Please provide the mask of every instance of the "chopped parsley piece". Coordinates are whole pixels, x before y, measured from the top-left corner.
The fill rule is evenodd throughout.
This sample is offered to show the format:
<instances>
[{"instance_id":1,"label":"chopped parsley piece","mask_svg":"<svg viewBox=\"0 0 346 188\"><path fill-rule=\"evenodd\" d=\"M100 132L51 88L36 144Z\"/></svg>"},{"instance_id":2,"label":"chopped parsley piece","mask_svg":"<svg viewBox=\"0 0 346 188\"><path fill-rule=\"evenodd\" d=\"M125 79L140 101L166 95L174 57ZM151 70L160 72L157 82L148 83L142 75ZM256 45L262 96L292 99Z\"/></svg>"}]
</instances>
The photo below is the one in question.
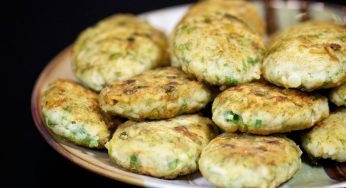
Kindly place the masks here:
<instances>
[{"instance_id":1,"label":"chopped parsley piece","mask_svg":"<svg viewBox=\"0 0 346 188\"><path fill-rule=\"evenodd\" d=\"M262 125L262 120L258 119L256 119L255 123L255 127L258 128L260 128Z\"/></svg>"},{"instance_id":2,"label":"chopped parsley piece","mask_svg":"<svg viewBox=\"0 0 346 188\"><path fill-rule=\"evenodd\" d=\"M243 71L246 72L248 71L248 66L246 62L244 61L243 60L242 65Z\"/></svg>"},{"instance_id":3,"label":"chopped parsley piece","mask_svg":"<svg viewBox=\"0 0 346 188\"><path fill-rule=\"evenodd\" d=\"M335 76L337 76L341 74L342 72L341 71L337 71L335 74Z\"/></svg>"},{"instance_id":4,"label":"chopped parsley piece","mask_svg":"<svg viewBox=\"0 0 346 188\"><path fill-rule=\"evenodd\" d=\"M111 55L110 53L109 60L114 60L120 57L120 53L112 53Z\"/></svg>"},{"instance_id":5,"label":"chopped parsley piece","mask_svg":"<svg viewBox=\"0 0 346 188\"><path fill-rule=\"evenodd\" d=\"M65 106L64 108L63 106L63 110L67 112L71 112L71 107L67 106Z\"/></svg>"},{"instance_id":6,"label":"chopped parsley piece","mask_svg":"<svg viewBox=\"0 0 346 188\"><path fill-rule=\"evenodd\" d=\"M243 131L246 132L248 131L248 125L247 124L243 124Z\"/></svg>"},{"instance_id":7,"label":"chopped parsley piece","mask_svg":"<svg viewBox=\"0 0 346 188\"><path fill-rule=\"evenodd\" d=\"M183 99L180 109L180 112L183 112L187 109L188 105L185 99Z\"/></svg>"},{"instance_id":8,"label":"chopped parsley piece","mask_svg":"<svg viewBox=\"0 0 346 188\"><path fill-rule=\"evenodd\" d=\"M344 99L344 103L346 106L346 99Z\"/></svg>"},{"instance_id":9,"label":"chopped parsley piece","mask_svg":"<svg viewBox=\"0 0 346 188\"><path fill-rule=\"evenodd\" d=\"M190 61L184 58L183 59L183 63L187 64L187 66L190 62Z\"/></svg>"},{"instance_id":10,"label":"chopped parsley piece","mask_svg":"<svg viewBox=\"0 0 346 188\"><path fill-rule=\"evenodd\" d=\"M228 112L224 112L226 113L224 114L226 122L239 123L243 122L242 121L242 120L241 116L238 115L231 111L226 111Z\"/></svg>"},{"instance_id":11,"label":"chopped parsley piece","mask_svg":"<svg viewBox=\"0 0 346 188\"><path fill-rule=\"evenodd\" d=\"M211 15L207 14L205 14L203 15L204 19L211 19Z\"/></svg>"},{"instance_id":12,"label":"chopped parsley piece","mask_svg":"<svg viewBox=\"0 0 346 188\"><path fill-rule=\"evenodd\" d=\"M346 64L346 60L345 60L341 62L344 64Z\"/></svg>"},{"instance_id":13,"label":"chopped parsley piece","mask_svg":"<svg viewBox=\"0 0 346 188\"><path fill-rule=\"evenodd\" d=\"M129 36L127 39L128 42L134 42L135 40L134 36Z\"/></svg>"},{"instance_id":14,"label":"chopped parsley piece","mask_svg":"<svg viewBox=\"0 0 346 188\"><path fill-rule=\"evenodd\" d=\"M177 48L178 51L183 54L186 50L190 50L190 43L182 43L184 44L180 44Z\"/></svg>"},{"instance_id":15,"label":"chopped parsley piece","mask_svg":"<svg viewBox=\"0 0 346 188\"><path fill-rule=\"evenodd\" d=\"M147 107L151 106L154 101L153 99L147 99L145 102L145 106L149 106Z\"/></svg>"},{"instance_id":16,"label":"chopped parsley piece","mask_svg":"<svg viewBox=\"0 0 346 188\"><path fill-rule=\"evenodd\" d=\"M266 55L265 54L265 49L264 48L260 48L259 51L262 56Z\"/></svg>"},{"instance_id":17,"label":"chopped parsley piece","mask_svg":"<svg viewBox=\"0 0 346 188\"><path fill-rule=\"evenodd\" d=\"M239 43L242 47L244 45L245 39L246 38L242 37L239 39Z\"/></svg>"},{"instance_id":18,"label":"chopped parsley piece","mask_svg":"<svg viewBox=\"0 0 346 188\"><path fill-rule=\"evenodd\" d=\"M139 161L136 155L134 154L132 154L130 158L130 168L131 170L138 171L139 167Z\"/></svg>"},{"instance_id":19,"label":"chopped parsley piece","mask_svg":"<svg viewBox=\"0 0 346 188\"><path fill-rule=\"evenodd\" d=\"M232 77L226 77L226 84L229 85L234 85L238 84L238 80L237 80Z\"/></svg>"},{"instance_id":20,"label":"chopped parsley piece","mask_svg":"<svg viewBox=\"0 0 346 188\"><path fill-rule=\"evenodd\" d=\"M247 59L248 64L254 65L260 63L260 62L259 58L255 57L257 58L253 58L249 57Z\"/></svg>"},{"instance_id":21,"label":"chopped parsley piece","mask_svg":"<svg viewBox=\"0 0 346 188\"><path fill-rule=\"evenodd\" d=\"M128 135L127 132L122 132L119 136L120 139L124 140L128 139Z\"/></svg>"},{"instance_id":22,"label":"chopped parsley piece","mask_svg":"<svg viewBox=\"0 0 346 188\"><path fill-rule=\"evenodd\" d=\"M190 34L197 29L195 26L191 26L188 24L184 25L181 27L181 30L187 32L187 34Z\"/></svg>"},{"instance_id":23,"label":"chopped parsley piece","mask_svg":"<svg viewBox=\"0 0 346 188\"><path fill-rule=\"evenodd\" d=\"M176 160L173 160L168 163L168 167L170 170L174 170L177 166L179 162L179 159L174 159Z\"/></svg>"},{"instance_id":24,"label":"chopped parsley piece","mask_svg":"<svg viewBox=\"0 0 346 188\"><path fill-rule=\"evenodd\" d=\"M46 118L46 123L48 127L52 127L53 126L53 122L48 118Z\"/></svg>"}]
</instances>

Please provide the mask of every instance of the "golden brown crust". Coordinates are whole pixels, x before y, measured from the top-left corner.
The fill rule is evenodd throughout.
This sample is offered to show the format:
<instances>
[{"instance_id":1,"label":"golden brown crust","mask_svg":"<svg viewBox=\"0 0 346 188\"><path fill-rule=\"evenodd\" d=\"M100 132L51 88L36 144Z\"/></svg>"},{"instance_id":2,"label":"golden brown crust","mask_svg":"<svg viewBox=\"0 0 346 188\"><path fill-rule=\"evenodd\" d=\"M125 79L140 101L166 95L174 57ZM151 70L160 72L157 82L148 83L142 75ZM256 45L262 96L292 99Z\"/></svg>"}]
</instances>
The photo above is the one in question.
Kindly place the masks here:
<instances>
[{"instance_id":1,"label":"golden brown crust","mask_svg":"<svg viewBox=\"0 0 346 188\"><path fill-rule=\"evenodd\" d=\"M99 97L101 107L104 111L137 120L150 119L162 119L171 118L181 114L195 112L203 108L209 101L211 97L211 94L208 88L201 82L195 80L176 68L170 67L169 67L148 71L140 75L131 78L131 79L114 83L109 87L102 90Z\"/></svg>"},{"instance_id":2,"label":"golden brown crust","mask_svg":"<svg viewBox=\"0 0 346 188\"><path fill-rule=\"evenodd\" d=\"M303 90L310 91L323 88L332 88L341 85L346 79L346 29L340 25L333 23L312 21L314 22L307 22L293 26L274 36L266 53L263 63L262 72L265 79L274 84L288 88L299 88Z\"/></svg>"},{"instance_id":3,"label":"golden brown crust","mask_svg":"<svg viewBox=\"0 0 346 188\"><path fill-rule=\"evenodd\" d=\"M166 50L168 45L164 34L145 21L133 15L127 14L118 14L100 21L94 26L89 28L82 32L74 44L72 53L73 59L72 66L76 77L82 81L87 86L99 92L104 87L115 81L124 80L150 69L169 64Z\"/></svg>"},{"instance_id":4,"label":"golden brown crust","mask_svg":"<svg viewBox=\"0 0 346 188\"><path fill-rule=\"evenodd\" d=\"M183 18L181 22L191 19L198 15L206 14L216 12L225 12L236 17L246 24L252 31L257 33L262 36L266 35L265 34L265 23L254 4L244 1L239 1L219 0L211 0L207 1L202 1L197 3L189 9L187 13Z\"/></svg>"},{"instance_id":5,"label":"golden brown crust","mask_svg":"<svg viewBox=\"0 0 346 188\"><path fill-rule=\"evenodd\" d=\"M288 138L281 136L259 136L243 134L228 133L224 133L211 141L203 151L199 162L200 170L204 177L210 181L215 185L219 187L276 187L293 176L299 169L301 165L301 161L300 156L302 152L296 144Z\"/></svg>"},{"instance_id":6,"label":"golden brown crust","mask_svg":"<svg viewBox=\"0 0 346 188\"><path fill-rule=\"evenodd\" d=\"M227 131L233 132L237 130L244 132L259 134L266 134L286 132L308 128L312 126L317 122L323 119L329 115L328 101L325 97L315 94L307 94L297 90L283 89L263 83L256 82L237 86L231 87L220 94L214 101L212 109L213 113L213 121L222 128Z\"/></svg>"},{"instance_id":7,"label":"golden brown crust","mask_svg":"<svg viewBox=\"0 0 346 188\"><path fill-rule=\"evenodd\" d=\"M90 147L103 148L105 143L108 141L110 134L110 130L114 128L115 125L111 119L108 115L104 114L99 107L97 94L96 94L89 90L84 88L75 82L67 80L56 80L50 84L41 99L41 103L42 111L46 121L47 126L56 134L79 145Z\"/></svg>"},{"instance_id":8,"label":"golden brown crust","mask_svg":"<svg viewBox=\"0 0 346 188\"><path fill-rule=\"evenodd\" d=\"M139 173L168 179L172 179L180 175L184 175L189 174L198 170L197 162L202 150L217 133L211 120L198 115L183 115L167 120L140 122L128 121L121 125L119 127L114 134L112 139L107 145L109 155L114 162L126 169Z\"/></svg>"},{"instance_id":9,"label":"golden brown crust","mask_svg":"<svg viewBox=\"0 0 346 188\"><path fill-rule=\"evenodd\" d=\"M346 108L340 108L334 112L328 117L319 123L310 130L302 135L302 145L307 153L311 156L318 158L322 158L335 160L339 162L346 162L346 136L345 138L346 132Z\"/></svg>"},{"instance_id":10,"label":"golden brown crust","mask_svg":"<svg viewBox=\"0 0 346 188\"><path fill-rule=\"evenodd\" d=\"M332 89L329 95L329 99L335 104L338 106L346 106L346 84L344 84L340 86Z\"/></svg>"}]
</instances>

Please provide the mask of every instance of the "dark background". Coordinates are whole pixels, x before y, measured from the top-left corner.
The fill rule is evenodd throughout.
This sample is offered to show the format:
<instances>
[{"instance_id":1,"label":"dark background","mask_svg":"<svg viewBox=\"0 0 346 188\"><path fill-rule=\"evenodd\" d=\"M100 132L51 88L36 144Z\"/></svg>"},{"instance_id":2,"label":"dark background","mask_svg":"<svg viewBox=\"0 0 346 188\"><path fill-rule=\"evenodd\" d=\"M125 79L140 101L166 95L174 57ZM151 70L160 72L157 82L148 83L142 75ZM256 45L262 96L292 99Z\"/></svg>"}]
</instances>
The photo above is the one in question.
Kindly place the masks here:
<instances>
[{"instance_id":1,"label":"dark background","mask_svg":"<svg viewBox=\"0 0 346 188\"><path fill-rule=\"evenodd\" d=\"M111 14L122 12L139 13L160 8L181 4L195 2L191 0L102 0L96 1L69 0L51 1L47 0L29 1L11 1L7 6L1 6L1 29L3 33L0 47L4 57L1 62L1 75L6 77L3 86L5 96L1 99L5 102L3 107L6 111L5 116L11 120L1 125L5 128L11 128L10 132L0 132L4 137L5 145L9 146L9 150L2 149L1 155L9 159L3 161L2 166L10 164L10 168L6 170L2 168L6 175L4 180L11 180L10 188L20 184L26 187L63 187L67 186L90 187L124 187L128 185L103 177L88 171L74 164L61 156L46 143L36 130L30 113L30 99L33 86L39 74L47 63L59 52L74 41L78 34L86 27ZM327 1L333 2L346 4L342 1Z\"/></svg>"}]
</instances>

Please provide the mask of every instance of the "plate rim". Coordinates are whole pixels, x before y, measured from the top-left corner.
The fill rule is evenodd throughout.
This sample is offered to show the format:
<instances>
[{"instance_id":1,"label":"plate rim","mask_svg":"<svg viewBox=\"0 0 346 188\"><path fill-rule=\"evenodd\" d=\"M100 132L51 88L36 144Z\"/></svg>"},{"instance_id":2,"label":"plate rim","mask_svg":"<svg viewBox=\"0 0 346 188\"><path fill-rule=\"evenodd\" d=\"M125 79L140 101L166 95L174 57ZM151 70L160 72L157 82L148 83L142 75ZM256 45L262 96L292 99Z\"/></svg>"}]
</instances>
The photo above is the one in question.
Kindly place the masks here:
<instances>
[{"instance_id":1,"label":"plate rim","mask_svg":"<svg viewBox=\"0 0 346 188\"><path fill-rule=\"evenodd\" d=\"M36 128L40 133L48 144L56 151L65 158L83 168L103 176L123 182L137 185L144 186L143 181L137 178L133 178L126 176L122 176L122 174L112 173L115 176L113 176L103 171L107 170L95 164L90 163L66 150L51 134L47 128L42 120L42 115L40 107L40 92L43 86L44 80L48 75L54 68L58 64L65 58L67 58L72 49L72 44L63 50L56 56L46 65L35 83L31 98L31 111L34 122Z\"/></svg>"},{"instance_id":2,"label":"plate rim","mask_svg":"<svg viewBox=\"0 0 346 188\"><path fill-rule=\"evenodd\" d=\"M163 179L159 179L156 181L147 181L137 176L142 174L137 174L130 172L128 172L120 168L116 168L117 172L111 171L102 167L97 164L89 162L75 154L72 153L66 149L64 147L48 129L44 122L42 121L43 119L40 106L40 102L41 92L44 84L44 80L55 67L65 59L69 57L72 49L72 45L69 45L54 57L43 69L35 83L31 98L31 112L34 122L36 129L48 144L51 147L61 155L69 161L87 170L95 173L102 176L125 183L145 187L162 187L163 182L158 182ZM202 186L190 185L188 186L176 184L167 184L164 186L170 188L177 187L200 188L206 186ZM154 178L154 177L148 176Z\"/></svg>"}]
</instances>

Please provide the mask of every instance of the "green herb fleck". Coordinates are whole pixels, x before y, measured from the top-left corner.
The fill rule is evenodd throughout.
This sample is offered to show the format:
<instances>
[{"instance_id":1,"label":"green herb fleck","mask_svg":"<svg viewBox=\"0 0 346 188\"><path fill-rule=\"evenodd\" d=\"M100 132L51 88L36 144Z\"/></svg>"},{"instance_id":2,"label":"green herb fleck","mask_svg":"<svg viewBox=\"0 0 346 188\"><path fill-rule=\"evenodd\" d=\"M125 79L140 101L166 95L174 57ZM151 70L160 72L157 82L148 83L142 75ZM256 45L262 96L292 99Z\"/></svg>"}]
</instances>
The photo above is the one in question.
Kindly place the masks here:
<instances>
[{"instance_id":1,"label":"green herb fleck","mask_svg":"<svg viewBox=\"0 0 346 188\"><path fill-rule=\"evenodd\" d=\"M346 99L344 99L344 103L346 106Z\"/></svg>"},{"instance_id":2,"label":"green herb fleck","mask_svg":"<svg viewBox=\"0 0 346 188\"><path fill-rule=\"evenodd\" d=\"M71 112L71 107L69 106L65 106L64 108L63 106L63 110L67 112Z\"/></svg>"},{"instance_id":3,"label":"green herb fleck","mask_svg":"<svg viewBox=\"0 0 346 188\"><path fill-rule=\"evenodd\" d=\"M180 109L180 113L181 113L185 112L188 106L188 105L185 99L183 99Z\"/></svg>"},{"instance_id":4,"label":"green herb fleck","mask_svg":"<svg viewBox=\"0 0 346 188\"><path fill-rule=\"evenodd\" d=\"M262 125L262 120L258 119L256 119L255 124L255 126L257 129L261 127Z\"/></svg>"},{"instance_id":5,"label":"green herb fleck","mask_svg":"<svg viewBox=\"0 0 346 188\"><path fill-rule=\"evenodd\" d=\"M176 160L173 160L168 163L168 167L170 170L174 170L177 166L179 162L179 159L174 159Z\"/></svg>"},{"instance_id":6,"label":"green herb fleck","mask_svg":"<svg viewBox=\"0 0 346 188\"><path fill-rule=\"evenodd\" d=\"M147 99L145 102L145 106L149 107L150 106L151 106L154 101L153 99Z\"/></svg>"},{"instance_id":7,"label":"green herb fleck","mask_svg":"<svg viewBox=\"0 0 346 188\"><path fill-rule=\"evenodd\" d=\"M241 116L238 115L231 111L226 111L228 112L224 112L226 113L224 114L226 122L237 123L241 123L242 121L242 120Z\"/></svg>"},{"instance_id":8,"label":"green herb fleck","mask_svg":"<svg viewBox=\"0 0 346 188\"><path fill-rule=\"evenodd\" d=\"M128 42L134 42L135 41L135 37L133 36L129 36L127 39Z\"/></svg>"},{"instance_id":9,"label":"green herb fleck","mask_svg":"<svg viewBox=\"0 0 346 188\"><path fill-rule=\"evenodd\" d=\"M187 64L187 66L190 62L190 60L188 60L185 58L183 58L183 63Z\"/></svg>"},{"instance_id":10,"label":"green herb fleck","mask_svg":"<svg viewBox=\"0 0 346 188\"><path fill-rule=\"evenodd\" d=\"M248 66L246 62L244 61L243 60L242 65L243 71L246 72L248 71Z\"/></svg>"},{"instance_id":11,"label":"green herb fleck","mask_svg":"<svg viewBox=\"0 0 346 188\"><path fill-rule=\"evenodd\" d=\"M241 129L245 132L249 131L248 130L248 125L247 124L243 124L243 129Z\"/></svg>"},{"instance_id":12,"label":"green herb fleck","mask_svg":"<svg viewBox=\"0 0 346 188\"><path fill-rule=\"evenodd\" d=\"M48 127L52 127L53 125L52 119L51 121L49 118L46 118L46 123Z\"/></svg>"},{"instance_id":13,"label":"green herb fleck","mask_svg":"<svg viewBox=\"0 0 346 188\"><path fill-rule=\"evenodd\" d=\"M205 14L203 15L204 19L211 19L211 15L207 14Z\"/></svg>"},{"instance_id":14,"label":"green herb fleck","mask_svg":"<svg viewBox=\"0 0 346 188\"><path fill-rule=\"evenodd\" d=\"M239 43L242 47L244 45L245 39L246 38L242 37L239 39Z\"/></svg>"},{"instance_id":15,"label":"green herb fleck","mask_svg":"<svg viewBox=\"0 0 346 188\"><path fill-rule=\"evenodd\" d=\"M191 44L189 43L182 43L184 44L180 44L177 48L178 51L183 54L186 50L190 50L190 48Z\"/></svg>"},{"instance_id":16,"label":"green herb fleck","mask_svg":"<svg viewBox=\"0 0 346 188\"><path fill-rule=\"evenodd\" d=\"M341 62L344 64L346 64L346 60L345 60Z\"/></svg>"},{"instance_id":17,"label":"green herb fleck","mask_svg":"<svg viewBox=\"0 0 346 188\"><path fill-rule=\"evenodd\" d=\"M190 34L197 29L195 26L191 26L188 24L184 25L181 27L181 30L187 32L185 33Z\"/></svg>"},{"instance_id":18,"label":"green herb fleck","mask_svg":"<svg viewBox=\"0 0 346 188\"><path fill-rule=\"evenodd\" d=\"M258 57L255 58L249 57L247 59L248 64L255 65L259 63L260 61Z\"/></svg>"},{"instance_id":19,"label":"green herb fleck","mask_svg":"<svg viewBox=\"0 0 346 188\"><path fill-rule=\"evenodd\" d=\"M229 85L234 85L238 84L238 80L237 80L232 77L226 77L226 84Z\"/></svg>"},{"instance_id":20,"label":"green herb fleck","mask_svg":"<svg viewBox=\"0 0 346 188\"><path fill-rule=\"evenodd\" d=\"M135 154L132 154L130 158L130 169L134 171L138 171L139 167L139 160Z\"/></svg>"},{"instance_id":21,"label":"green herb fleck","mask_svg":"<svg viewBox=\"0 0 346 188\"><path fill-rule=\"evenodd\" d=\"M119 53L112 53L111 55L110 53L109 60L114 60L120 57L121 54Z\"/></svg>"},{"instance_id":22,"label":"green herb fleck","mask_svg":"<svg viewBox=\"0 0 346 188\"><path fill-rule=\"evenodd\" d=\"M128 139L128 135L127 132L122 132L119 136L119 138L123 140L127 140Z\"/></svg>"},{"instance_id":23,"label":"green herb fleck","mask_svg":"<svg viewBox=\"0 0 346 188\"><path fill-rule=\"evenodd\" d=\"M61 120L66 121L67 120L67 116L63 116L62 115Z\"/></svg>"},{"instance_id":24,"label":"green herb fleck","mask_svg":"<svg viewBox=\"0 0 346 188\"><path fill-rule=\"evenodd\" d=\"M335 74L335 76L339 76L342 72L343 71L337 71Z\"/></svg>"},{"instance_id":25,"label":"green herb fleck","mask_svg":"<svg viewBox=\"0 0 346 188\"><path fill-rule=\"evenodd\" d=\"M265 49L263 48L259 48L259 51L262 56L266 55L265 54Z\"/></svg>"}]
</instances>

